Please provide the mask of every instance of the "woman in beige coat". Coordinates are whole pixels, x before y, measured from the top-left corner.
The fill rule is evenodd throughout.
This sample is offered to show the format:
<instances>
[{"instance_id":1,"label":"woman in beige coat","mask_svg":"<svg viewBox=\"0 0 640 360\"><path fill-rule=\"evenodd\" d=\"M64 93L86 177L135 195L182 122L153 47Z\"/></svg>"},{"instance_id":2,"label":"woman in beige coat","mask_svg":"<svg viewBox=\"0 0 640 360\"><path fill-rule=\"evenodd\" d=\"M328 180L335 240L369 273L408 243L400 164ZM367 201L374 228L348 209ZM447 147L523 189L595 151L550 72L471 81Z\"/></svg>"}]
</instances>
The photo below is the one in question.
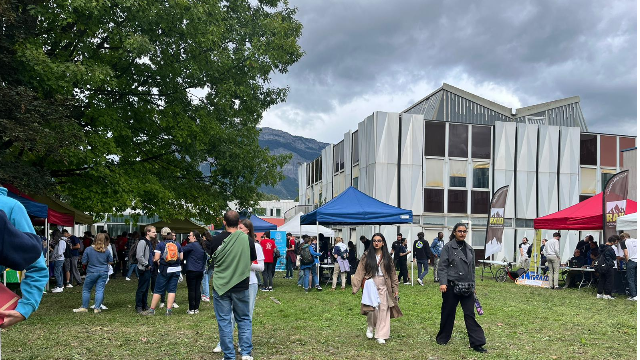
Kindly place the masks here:
<instances>
[{"instance_id":1,"label":"woman in beige coat","mask_svg":"<svg viewBox=\"0 0 640 360\"><path fill-rule=\"evenodd\" d=\"M369 339L374 337L374 329L376 341L383 345L389 337L390 333L390 319L403 316L398 306L398 280L397 275L394 269L393 261L389 253L384 235L377 233L372 236L372 246L365 252L360 260L358 267L355 273L352 277L352 282L353 294L357 293L362 284L367 280L372 279L375 284L380 300L380 304L376 308L361 303L361 314L367 315L367 328L366 335Z\"/></svg>"}]
</instances>

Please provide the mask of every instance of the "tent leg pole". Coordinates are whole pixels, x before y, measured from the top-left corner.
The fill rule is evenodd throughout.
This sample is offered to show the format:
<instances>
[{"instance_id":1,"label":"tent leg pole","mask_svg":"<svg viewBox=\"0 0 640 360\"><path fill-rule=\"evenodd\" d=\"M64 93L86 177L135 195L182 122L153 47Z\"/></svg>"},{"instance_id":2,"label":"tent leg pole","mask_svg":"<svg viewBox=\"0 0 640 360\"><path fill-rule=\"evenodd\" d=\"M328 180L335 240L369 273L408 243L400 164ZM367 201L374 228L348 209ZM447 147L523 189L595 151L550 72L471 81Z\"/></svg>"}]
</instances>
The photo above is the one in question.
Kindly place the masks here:
<instances>
[{"instance_id":1,"label":"tent leg pole","mask_svg":"<svg viewBox=\"0 0 640 360\"><path fill-rule=\"evenodd\" d=\"M47 278L48 280L49 278L49 249L50 243L49 230L49 226L48 219L49 218L45 219L45 235L47 244L46 255ZM46 291L49 291L50 289L49 281L47 281L45 288Z\"/></svg>"}]
</instances>

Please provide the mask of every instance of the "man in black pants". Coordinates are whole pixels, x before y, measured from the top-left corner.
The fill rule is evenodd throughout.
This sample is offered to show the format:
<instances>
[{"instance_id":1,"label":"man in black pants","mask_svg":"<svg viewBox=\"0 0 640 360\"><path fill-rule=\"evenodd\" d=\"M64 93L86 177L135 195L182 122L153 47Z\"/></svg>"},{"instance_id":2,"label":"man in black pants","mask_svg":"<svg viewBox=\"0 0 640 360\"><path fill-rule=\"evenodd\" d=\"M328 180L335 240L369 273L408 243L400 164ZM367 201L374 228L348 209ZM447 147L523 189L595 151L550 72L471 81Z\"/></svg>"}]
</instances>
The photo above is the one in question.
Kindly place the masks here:
<instances>
[{"instance_id":1,"label":"man in black pants","mask_svg":"<svg viewBox=\"0 0 640 360\"><path fill-rule=\"evenodd\" d=\"M396 241L393 242L391 248L391 253L393 256L394 264L396 271L400 270L398 261L400 257L399 248L401 246L402 240L402 234L398 232Z\"/></svg>"}]
</instances>

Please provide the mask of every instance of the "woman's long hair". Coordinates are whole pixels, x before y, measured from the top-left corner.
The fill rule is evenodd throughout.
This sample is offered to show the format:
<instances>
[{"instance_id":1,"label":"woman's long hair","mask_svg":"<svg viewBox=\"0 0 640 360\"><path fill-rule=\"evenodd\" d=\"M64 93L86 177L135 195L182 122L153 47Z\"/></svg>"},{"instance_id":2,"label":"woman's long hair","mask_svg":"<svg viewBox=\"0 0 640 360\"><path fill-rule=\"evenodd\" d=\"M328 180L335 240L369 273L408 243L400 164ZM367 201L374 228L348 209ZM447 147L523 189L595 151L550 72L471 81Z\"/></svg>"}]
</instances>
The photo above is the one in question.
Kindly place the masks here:
<instances>
[{"instance_id":1,"label":"woman's long hair","mask_svg":"<svg viewBox=\"0 0 640 360\"><path fill-rule=\"evenodd\" d=\"M376 252L373 246L373 239L377 236L381 238L383 242L382 251L382 260L381 265L389 277L393 272L393 262L389 253L385 237L380 233L376 233L371 237L372 244L369 248L364 254L365 262L365 275L372 277L377 273L378 266L377 265Z\"/></svg>"},{"instance_id":2,"label":"woman's long hair","mask_svg":"<svg viewBox=\"0 0 640 360\"><path fill-rule=\"evenodd\" d=\"M106 247L108 242L108 238L107 234L103 233L98 233L100 234L97 234L93 244L94 249L98 252L104 253L106 251L105 247Z\"/></svg>"},{"instance_id":3,"label":"woman's long hair","mask_svg":"<svg viewBox=\"0 0 640 360\"><path fill-rule=\"evenodd\" d=\"M465 229L468 229L467 225L463 223L457 223L454 227L451 234L449 238L450 241L454 241L458 239L455 236L455 234L458 228L461 227L465 227Z\"/></svg>"},{"instance_id":4,"label":"woman's long hair","mask_svg":"<svg viewBox=\"0 0 640 360\"><path fill-rule=\"evenodd\" d=\"M246 218L240 221L248 230L249 231L248 236L250 240L255 241L255 238L254 227L252 223L249 219Z\"/></svg>"}]
</instances>

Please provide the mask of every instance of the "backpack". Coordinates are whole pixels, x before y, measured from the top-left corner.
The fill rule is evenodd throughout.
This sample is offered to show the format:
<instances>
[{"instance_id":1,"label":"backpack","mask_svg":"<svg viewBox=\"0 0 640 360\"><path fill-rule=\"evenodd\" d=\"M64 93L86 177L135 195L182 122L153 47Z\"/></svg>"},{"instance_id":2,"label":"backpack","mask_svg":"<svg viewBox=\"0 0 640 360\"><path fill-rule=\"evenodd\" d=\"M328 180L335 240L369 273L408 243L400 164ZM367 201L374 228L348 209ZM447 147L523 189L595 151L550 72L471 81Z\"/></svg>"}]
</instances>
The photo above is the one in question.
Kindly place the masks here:
<instances>
[{"instance_id":1,"label":"backpack","mask_svg":"<svg viewBox=\"0 0 640 360\"><path fill-rule=\"evenodd\" d=\"M612 266L606 262L604 255L604 250L595 261L594 259L594 261L592 265L596 273L602 274L606 273Z\"/></svg>"},{"instance_id":2,"label":"backpack","mask_svg":"<svg viewBox=\"0 0 640 360\"><path fill-rule=\"evenodd\" d=\"M273 257L274 263L278 261L277 260L281 257L281 254L278 248L276 246L275 248Z\"/></svg>"},{"instance_id":3,"label":"backpack","mask_svg":"<svg viewBox=\"0 0 640 360\"><path fill-rule=\"evenodd\" d=\"M64 241L66 246L65 245L64 256L65 259L73 257L71 255L71 247L68 241L64 240L61 240L61 242Z\"/></svg>"},{"instance_id":4,"label":"backpack","mask_svg":"<svg viewBox=\"0 0 640 360\"><path fill-rule=\"evenodd\" d=\"M532 249L533 247L534 246L530 245L526 253L528 258L531 258L532 253Z\"/></svg>"},{"instance_id":5,"label":"backpack","mask_svg":"<svg viewBox=\"0 0 640 360\"><path fill-rule=\"evenodd\" d=\"M177 245L173 242L166 242L164 251L162 257L167 264L172 264L178 261L179 256L178 249Z\"/></svg>"},{"instance_id":6,"label":"backpack","mask_svg":"<svg viewBox=\"0 0 640 360\"><path fill-rule=\"evenodd\" d=\"M300 255L300 250L301 246L299 242L297 240L294 245L294 252L296 255Z\"/></svg>"},{"instance_id":7,"label":"backpack","mask_svg":"<svg viewBox=\"0 0 640 360\"><path fill-rule=\"evenodd\" d=\"M137 258L136 254L137 250L137 246L138 242L137 242L133 244L132 245L130 249L129 248L128 256L130 264L136 264L137 262Z\"/></svg>"},{"instance_id":8,"label":"backpack","mask_svg":"<svg viewBox=\"0 0 640 360\"><path fill-rule=\"evenodd\" d=\"M305 245L307 246L301 246L300 253L301 258L300 261L301 265L309 265L314 263L314 260L312 255L311 254L309 245Z\"/></svg>"}]
</instances>

